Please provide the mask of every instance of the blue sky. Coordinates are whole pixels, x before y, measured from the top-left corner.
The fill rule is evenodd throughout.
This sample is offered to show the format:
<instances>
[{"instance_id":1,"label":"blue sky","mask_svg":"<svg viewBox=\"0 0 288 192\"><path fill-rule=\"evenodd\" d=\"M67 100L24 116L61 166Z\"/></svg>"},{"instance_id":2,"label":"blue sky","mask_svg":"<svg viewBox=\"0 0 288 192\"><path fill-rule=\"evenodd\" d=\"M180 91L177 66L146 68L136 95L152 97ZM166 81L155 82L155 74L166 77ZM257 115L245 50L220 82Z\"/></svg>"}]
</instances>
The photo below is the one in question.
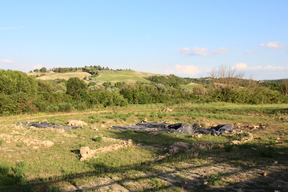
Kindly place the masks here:
<instances>
[{"instance_id":1,"label":"blue sky","mask_svg":"<svg viewBox=\"0 0 288 192\"><path fill-rule=\"evenodd\" d=\"M245 74L247 78L251 75L256 79L272 79L287 78L288 66L288 1L278 0L269 1L261 0L222 1L164 0L98 1L76 1L70 0L30 1L0 0L0 68L27 71L42 67L79 67L87 65L100 65L115 68L129 68L139 71L166 74L172 73L184 77L206 77L209 71L222 65L233 67Z\"/></svg>"}]
</instances>

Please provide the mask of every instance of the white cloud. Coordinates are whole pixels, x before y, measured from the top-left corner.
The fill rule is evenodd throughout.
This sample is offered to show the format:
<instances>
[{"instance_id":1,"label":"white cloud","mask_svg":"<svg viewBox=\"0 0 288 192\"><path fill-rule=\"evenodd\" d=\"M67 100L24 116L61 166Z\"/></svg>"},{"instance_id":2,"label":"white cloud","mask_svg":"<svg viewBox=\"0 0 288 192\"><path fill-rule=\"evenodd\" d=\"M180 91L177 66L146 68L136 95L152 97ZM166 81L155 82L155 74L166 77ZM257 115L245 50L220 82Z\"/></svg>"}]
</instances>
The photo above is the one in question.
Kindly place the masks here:
<instances>
[{"instance_id":1,"label":"white cloud","mask_svg":"<svg viewBox=\"0 0 288 192\"><path fill-rule=\"evenodd\" d=\"M256 50L252 50L254 51L246 51L245 54L250 54L254 52L256 52Z\"/></svg>"},{"instance_id":2,"label":"white cloud","mask_svg":"<svg viewBox=\"0 0 288 192\"><path fill-rule=\"evenodd\" d=\"M263 68L259 65L260 66L250 67L251 70L259 70Z\"/></svg>"},{"instance_id":3,"label":"white cloud","mask_svg":"<svg viewBox=\"0 0 288 192\"><path fill-rule=\"evenodd\" d=\"M0 63L12 63L14 62L8 59L3 59L5 60L0 60Z\"/></svg>"},{"instance_id":4,"label":"white cloud","mask_svg":"<svg viewBox=\"0 0 288 192\"><path fill-rule=\"evenodd\" d=\"M275 67L270 65L267 66L263 68L267 70L283 70L286 68L279 66Z\"/></svg>"},{"instance_id":5,"label":"white cloud","mask_svg":"<svg viewBox=\"0 0 288 192\"><path fill-rule=\"evenodd\" d=\"M282 43L283 44L277 44L280 42L276 41L278 42L269 42L265 45L265 43L261 43L260 46L265 47L263 46L269 47L267 48L278 49L283 48L286 46Z\"/></svg>"},{"instance_id":6,"label":"white cloud","mask_svg":"<svg viewBox=\"0 0 288 192\"><path fill-rule=\"evenodd\" d=\"M252 52L250 51L246 51L245 54L250 54Z\"/></svg>"},{"instance_id":7,"label":"white cloud","mask_svg":"<svg viewBox=\"0 0 288 192\"><path fill-rule=\"evenodd\" d=\"M179 64L176 64L175 67L175 73L181 74L194 75L198 75L196 74L200 73L200 71L197 66L189 65L183 65L183 66Z\"/></svg>"},{"instance_id":8,"label":"white cloud","mask_svg":"<svg viewBox=\"0 0 288 192\"><path fill-rule=\"evenodd\" d=\"M222 47L218 49L212 50L208 50L208 48L205 48L195 47L191 49L187 47L185 47L181 49L177 49L177 51L187 56L193 56L197 55L204 56L220 54L223 54L230 49L223 47Z\"/></svg>"},{"instance_id":9,"label":"white cloud","mask_svg":"<svg viewBox=\"0 0 288 192\"><path fill-rule=\"evenodd\" d=\"M278 66L274 67L276 66L267 65L266 67L261 67L260 65L253 67L248 67L247 64L243 63L237 63L236 65L231 68L234 69L249 71L254 70L252 71L261 70L269 71L273 70L271 71L280 70L286 70L288 69L288 65L287 67Z\"/></svg>"},{"instance_id":10,"label":"white cloud","mask_svg":"<svg viewBox=\"0 0 288 192\"><path fill-rule=\"evenodd\" d=\"M33 66L33 69L38 69L42 68L42 64L37 64L39 65Z\"/></svg>"},{"instance_id":11,"label":"white cloud","mask_svg":"<svg viewBox=\"0 0 288 192\"><path fill-rule=\"evenodd\" d=\"M234 69L241 69L239 70L247 69L247 65L244 63L238 63L233 67L231 68Z\"/></svg>"}]
</instances>

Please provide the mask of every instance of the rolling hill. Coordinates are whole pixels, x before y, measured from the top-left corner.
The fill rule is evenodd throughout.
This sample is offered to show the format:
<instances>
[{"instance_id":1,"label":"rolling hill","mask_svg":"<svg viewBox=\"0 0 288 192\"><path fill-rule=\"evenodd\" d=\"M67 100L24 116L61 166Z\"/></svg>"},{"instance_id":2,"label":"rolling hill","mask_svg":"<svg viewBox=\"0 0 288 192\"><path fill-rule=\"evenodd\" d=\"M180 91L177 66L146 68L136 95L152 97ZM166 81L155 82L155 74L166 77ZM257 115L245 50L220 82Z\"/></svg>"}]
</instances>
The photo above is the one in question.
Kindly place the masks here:
<instances>
[{"instance_id":1,"label":"rolling hill","mask_svg":"<svg viewBox=\"0 0 288 192\"><path fill-rule=\"evenodd\" d=\"M104 82L109 81L113 83L118 82L135 83L136 81L145 82L149 83L150 81L144 78L149 76L158 75L153 73L140 72L129 70L127 71L119 71L108 73L100 73L100 75L95 78L91 78L99 82Z\"/></svg>"},{"instance_id":2,"label":"rolling hill","mask_svg":"<svg viewBox=\"0 0 288 192\"><path fill-rule=\"evenodd\" d=\"M78 77L81 79L88 77L93 80L95 80L100 83L102 83L108 81L114 83L119 82L134 83L137 81L149 83L150 81L144 78L150 76L158 75L158 74L142 72L134 71L130 70L126 71L127 70L123 71L118 71L104 72L102 73L100 72L99 76L95 77L91 77L91 74L90 74L86 72L77 72L57 73L27 73L27 75L43 75L35 79L48 80L63 79L67 80L72 77ZM46 74L44 75L41 74Z\"/></svg>"}]
</instances>

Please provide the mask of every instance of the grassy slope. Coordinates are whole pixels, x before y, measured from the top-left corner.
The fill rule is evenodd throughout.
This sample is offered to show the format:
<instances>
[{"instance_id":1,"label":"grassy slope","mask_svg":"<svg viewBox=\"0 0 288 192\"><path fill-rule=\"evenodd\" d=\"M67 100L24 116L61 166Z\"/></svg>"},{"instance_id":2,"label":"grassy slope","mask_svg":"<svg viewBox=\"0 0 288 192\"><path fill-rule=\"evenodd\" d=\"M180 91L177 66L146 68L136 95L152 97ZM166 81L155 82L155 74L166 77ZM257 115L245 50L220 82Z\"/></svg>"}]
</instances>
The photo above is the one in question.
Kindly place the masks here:
<instances>
[{"instance_id":1,"label":"grassy slope","mask_svg":"<svg viewBox=\"0 0 288 192\"><path fill-rule=\"evenodd\" d=\"M158 74L142 72L132 71L116 71L118 72L104 73L100 73L99 77L93 78L91 79L96 80L101 83L108 81L113 82L111 83L120 82L134 83L137 81L149 83L150 81L145 79L145 77L156 75L158 75ZM85 72L72 72L68 73L52 73L50 74L48 73L43 76L35 78L37 79L46 80L54 80L58 78L61 79L65 79L67 80L72 77L78 77L82 79L88 76L88 77L92 76L89 73ZM37 73L27 73L27 75L34 75ZM40 72L38 75L41 74Z\"/></svg>"},{"instance_id":2,"label":"grassy slope","mask_svg":"<svg viewBox=\"0 0 288 192\"><path fill-rule=\"evenodd\" d=\"M191 83L187 85L181 85L182 89L183 88L193 89L193 88L198 86L199 85L195 83Z\"/></svg>"},{"instance_id":3,"label":"grassy slope","mask_svg":"<svg viewBox=\"0 0 288 192\"><path fill-rule=\"evenodd\" d=\"M78 78L82 79L88 76L88 77L92 76L88 73L86 72L72 72L68 73L57 73L47 74L43 76L35 78L37 79L46 80L54 80L58 78L59 79L65 79L67 80L72 77L80 77Z\"/></svg>"},{"instance_id":4,"label":"grassy slope","mask_svg":"<svg viewBox=\"0 0 288 192\"><path fill-rule=\"evenodd\" d=\"M156 75L158 75L157 74L141 72L133 71L118 71L120 72L108 73L99 73L101 74L97 77L95 79L100 82L104 82L108 81L113 82L124 82L133 83L137 81L146 82L148 83L151 82L143 78L146 77Z\"/></svg>"}]
</instances>

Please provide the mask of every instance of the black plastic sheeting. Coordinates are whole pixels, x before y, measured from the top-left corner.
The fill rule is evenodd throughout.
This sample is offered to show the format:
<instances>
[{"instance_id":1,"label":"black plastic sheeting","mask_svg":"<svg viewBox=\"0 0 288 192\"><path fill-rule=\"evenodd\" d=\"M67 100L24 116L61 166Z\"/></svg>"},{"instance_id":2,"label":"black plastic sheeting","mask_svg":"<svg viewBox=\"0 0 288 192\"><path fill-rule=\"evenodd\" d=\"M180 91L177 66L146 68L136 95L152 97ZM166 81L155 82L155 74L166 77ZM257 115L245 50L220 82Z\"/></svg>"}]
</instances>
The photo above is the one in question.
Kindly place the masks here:
<instances>
[{"instance_id":1,"label":"black plastic sheeting","mask_svg":"<svg viewBox=\"0 0 288 192\"><path fill-rule=\"evenodd\" d=\"M53 125L46 122L31 122L29 123L25 122L20 123L24 126L33 126L39 128L47 128L49 127L59 129L69 130L74 129L79 129L82 127L76 126L65 126L57 125L53 124ZM20 124L19 122L18 125Z\"/></svg>"},{"instance_id":2,"label":"black plastic sheeting","mask_svg":"<svg viewBox=\"0 0 288 192\"><path fill-rule=\"evenodd\" d=\"M192 124L194 125L182 123L171 124L163 123L150 123L146 122L142 123L142 122L135 125L120 127L122 126L113 126L112 129L121 130L121 131L132 130L136 131L155 132L179 133L182 134L195 134L193 133L210 134L216 136L218 136L224 133L230 133L234 130L239 128L233 127L229 124L219 124L218 126L209 128L202 128L198 123Z\"/></svg>"}]
</instances>

